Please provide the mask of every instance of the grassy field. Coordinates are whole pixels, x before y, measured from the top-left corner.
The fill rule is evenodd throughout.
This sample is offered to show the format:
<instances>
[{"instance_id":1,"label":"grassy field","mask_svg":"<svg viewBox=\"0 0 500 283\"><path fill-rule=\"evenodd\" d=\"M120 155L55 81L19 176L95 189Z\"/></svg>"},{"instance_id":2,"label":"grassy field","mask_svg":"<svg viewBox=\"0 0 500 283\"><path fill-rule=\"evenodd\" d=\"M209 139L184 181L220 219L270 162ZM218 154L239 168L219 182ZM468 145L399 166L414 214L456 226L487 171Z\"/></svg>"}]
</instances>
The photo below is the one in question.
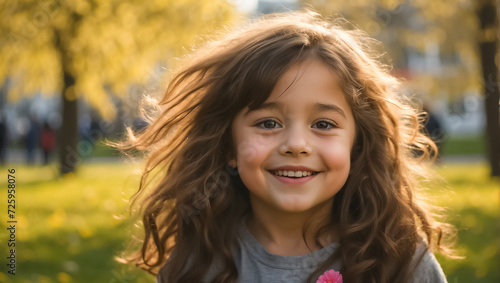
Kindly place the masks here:
<instances>
[{"instance_id":1,"label":"grassy field","mask_svg":"<svg viewBox=\"0 0 500 283\"><path fill-rule=\"evenodd\" d=\"M52 167L29 167L15 166L17 183L16 198L17 239L16 250L17 263L15 276L7 275L6 259L3 255L7 254L5 241L7 236L2 230L1 239L2 268L0 272L0 282L155 282L154 277L134 269L130 270L113 260L124 249L131 232L131 222L128 218L127 202L138 183L138 176L134 175L134 166L124 164L94 164L81 166L76 174L66 176L62 179L56 178L56 173ZM6 222L6 204L3 200L0 218L2 225ZM7 168L2 168L0 172L4 172L2 183L2 194L6 196L5 183L7 176Z\"/></svg>"},{"instance_id":2,"label":"grassy field","mask_svg":"<svg viewBox=\"0 0 500 283\"><path fill-rule=\"evenodd\" d=\"M155 282L154 278L144 272L118 264L113 258L121 253L131 233L132 221L128 219L127 202L135 190L138 183L138 176L134 171L138 165L117 164L82 164L76 174L68 175L61 179L56 177L56 169L49 167L35 167L15 166L16 190L16 276L7 274L8 268L5 255L9 255L6 242L9 236L4 227L0 235L0 249L2 256L0 274L0 282ZM453 165L449 164L438 169L438 173L447 180L447 184L440 182L433 183L430 192L437 204L448 207L449 220L458 228L457 250L467 258L460 261L448 260L438 256L450 283L481 282L500 282L498 257L499 243L499 198L498 179L489 179L487 167L483 164ZM2 197L0 220L3 227L7 222L7 167L0 167L3 176L0 182Z\"/></svg>"},{"instance_id":3,"label":"grassy field","mask_svg":"<svg viewBox=\"0 0 500 283\"><path fill-rule=\"evenodd\" d=\"M487 143L485 135L477 135L473 136L458 136L448 137L444 139L441 149L441 155L485 155L487 150Z\"/></svg>"},{"instance_id":4,"label":"grassy field","mask_svg":"<svg viewBox=\"0 0 500 283\"><path fill-rule=\"evenodd\" d=\"M448 221L457 227L457 250L460 255L465 256L465 260L454 260L444 259L438 255L441 263L450 283L477 282L500 282L499 265L499 237L500 233L499 222L499 178L489 178L489 170L485 165L475 164L465 164L463 165L443 165L437 172L447 181L447 185L436 181L430 189L436 204L447 208Z\"/></svg>"}]
</instances>

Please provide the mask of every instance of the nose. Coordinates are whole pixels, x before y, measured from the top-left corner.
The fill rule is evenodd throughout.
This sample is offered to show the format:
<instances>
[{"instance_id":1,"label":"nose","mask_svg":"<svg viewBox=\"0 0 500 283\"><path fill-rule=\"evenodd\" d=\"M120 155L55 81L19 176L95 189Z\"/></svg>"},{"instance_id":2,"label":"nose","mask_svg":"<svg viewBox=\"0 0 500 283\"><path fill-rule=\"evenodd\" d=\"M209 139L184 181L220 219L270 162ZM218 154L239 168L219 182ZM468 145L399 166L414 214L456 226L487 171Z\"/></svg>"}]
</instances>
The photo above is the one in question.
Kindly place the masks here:
<instances>
[{"instance_id":1,"label":"nose","mask_svg":"<svg viewBox=\"0 0 500 283\"><path fill-rule=\"evenodd\" d=\"M310 156L312 152L312 148L308 139L308 133L304 130L298 125L288 128L285 132L283 136L283 140L280 146L279 150L280 154L284 156L297 157L304 156L302 157Z\"/></svg>"}]
</instances>

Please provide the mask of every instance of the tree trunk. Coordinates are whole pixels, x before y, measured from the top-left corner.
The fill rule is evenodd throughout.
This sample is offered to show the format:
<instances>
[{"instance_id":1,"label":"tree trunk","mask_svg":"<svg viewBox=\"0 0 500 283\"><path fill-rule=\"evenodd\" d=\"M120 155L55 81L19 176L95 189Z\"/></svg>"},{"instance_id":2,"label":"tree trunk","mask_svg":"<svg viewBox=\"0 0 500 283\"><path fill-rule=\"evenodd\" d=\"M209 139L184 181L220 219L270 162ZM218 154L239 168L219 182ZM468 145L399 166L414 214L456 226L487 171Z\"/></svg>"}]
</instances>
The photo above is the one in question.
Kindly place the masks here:
<instances>
[{"instance_id":1,"label":"tree trunk","mask_svg":"<svg viewBox=\"0 0 500 283\"><path fill-rule=\"evenodd\" d=\"M61 61L61 68L63 72L62 105L62 125L59 134L58 145L59 143L59 151L60 171L61 175L71 172L74 172L76 167L80 160L77 145L79 137L78 126L78 102L76 94L74 91L75 78L71 73L69 69L70 57L67 53L67 50L63 39L62 34L56 33L56 40L55 45L59 50Z\"/></svg>"},{"instance_id":2,"label":"tree trunk","mask_svg":"<svg viewBox=\"0 0 500 283\"><path fill-rule=\"evenodd\" d=\"M497 11L496 9L495 0L486 0L480 2L477 12L480 22L483 37L479 43L484 83L486 119L488 151L489 160L491 168L491 176L500 176L500 128L499 105L500 96L498 80L499 82L497 67L495 63L495 56L498 52L497 48L498 36L488 36L492 30L498 30L496 26L497 25L496 18Z\"/></svg>"},{"instance_id":3,"label":"tree trunk","mask_svg":"<svg viewBox=\"0 0 500 283\"><path fill-rule=\"evenodd\" d=\"M74 92L75 79L69 72L65 71L64 74L64 84L62 96L62 125L60 135L60 171L61 175L75 171L76 166L79 162L80 158L77 146L79 134L78 131L78 101Z\"/></svg>"}]
</instances>

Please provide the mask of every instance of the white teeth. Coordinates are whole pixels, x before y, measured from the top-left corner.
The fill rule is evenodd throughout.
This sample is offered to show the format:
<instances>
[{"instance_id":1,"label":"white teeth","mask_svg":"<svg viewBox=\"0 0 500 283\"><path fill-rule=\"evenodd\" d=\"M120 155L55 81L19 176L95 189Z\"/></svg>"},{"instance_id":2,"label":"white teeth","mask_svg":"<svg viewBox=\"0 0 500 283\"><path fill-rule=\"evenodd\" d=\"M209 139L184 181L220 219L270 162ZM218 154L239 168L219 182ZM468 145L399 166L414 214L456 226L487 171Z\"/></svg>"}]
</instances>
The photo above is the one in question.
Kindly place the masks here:
<instances>
[{"instance_id":1,"label":"white teeth","mask_svg":"<svg viewBox=\"0 0 500 283\"><path fill-rule=\"evenodd\" d=\"M294 177L298 178L302 177L311 176L313 172L307 171L287 171L275 170L273 174L280 176Z\"/></svg>"}]
</instances>

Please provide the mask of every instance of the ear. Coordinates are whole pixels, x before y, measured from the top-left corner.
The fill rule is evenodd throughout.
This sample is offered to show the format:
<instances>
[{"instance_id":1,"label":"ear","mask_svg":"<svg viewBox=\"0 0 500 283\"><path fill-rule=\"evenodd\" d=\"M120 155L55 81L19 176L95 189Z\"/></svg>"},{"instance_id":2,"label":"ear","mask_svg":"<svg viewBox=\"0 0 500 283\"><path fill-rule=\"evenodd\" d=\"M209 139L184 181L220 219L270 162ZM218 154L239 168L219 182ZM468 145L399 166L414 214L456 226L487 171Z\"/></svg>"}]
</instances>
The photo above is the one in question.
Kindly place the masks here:
<instances>
[{"instance_id":1,"label":"ear","mask_svg":"<svg viewBox=\"0 0 500 283\"><path fill-rule=\"evenodd\" d=\"M228 165L231 167L237 167L237 163L236 152L234 150L230 150L226 155L226 160L228 161Z\"/></svg>"},{"instance_id":2,"label":"ear","mask_svg":"<svg viewBox=\"0 0 500 283\"><path fill-rule=\"evenodd\" d=\"M229 159L228 162L229 166L232 167L237 167L237 162L235 158L231 158L233 159Z\"/></svg>"},{"instance_id":3,"label":"ear","mask_svg":"<svg viewBox=\"0 0 500 283\"><path fill-rule=\"evenodd\" d=\"M228 153L226 159L228 160L228 164L229 166L235 168L233 167L237 167L237 160L235 156L236 156L234 152L230 152L229 155Z\"/></svg>"}]
</instances>

